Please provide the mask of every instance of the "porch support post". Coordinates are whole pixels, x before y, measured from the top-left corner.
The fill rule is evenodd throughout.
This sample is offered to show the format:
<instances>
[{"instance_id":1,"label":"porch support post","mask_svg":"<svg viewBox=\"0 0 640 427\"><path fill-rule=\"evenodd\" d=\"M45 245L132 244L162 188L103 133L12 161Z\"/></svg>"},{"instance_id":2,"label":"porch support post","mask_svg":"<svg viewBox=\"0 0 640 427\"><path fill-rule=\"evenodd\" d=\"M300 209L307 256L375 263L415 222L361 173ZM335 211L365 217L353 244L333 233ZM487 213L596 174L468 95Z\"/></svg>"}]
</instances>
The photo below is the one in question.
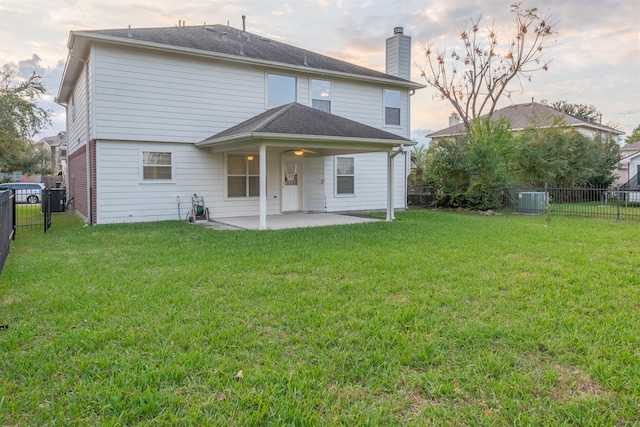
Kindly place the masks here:
<instances>
[{"instance_id":1,"label":"porch support post","mask_svg":"<svg viewBox=\"0 0 640 427\"><path fill-rule=\"evenodd\" d=\"M259 154L259 190L260 194L259 199L259 230L267 230L267 198L266 171L267 167L266 154L266 147L264 143L260 145Z\"/></svg>"},{"instance_id":2,"label":"porch support post","mask_svg":"<svg viewBox=\"0 0 640 427\"><path fill-rule=\"evenodd\" d=\"M386 221L391 221L395 220L394 214L393 201L394 185L393 187L394 175L394 160L395 156L392 150L388 152L387 178L387 206Z\"/></svg>"}]
</instances>

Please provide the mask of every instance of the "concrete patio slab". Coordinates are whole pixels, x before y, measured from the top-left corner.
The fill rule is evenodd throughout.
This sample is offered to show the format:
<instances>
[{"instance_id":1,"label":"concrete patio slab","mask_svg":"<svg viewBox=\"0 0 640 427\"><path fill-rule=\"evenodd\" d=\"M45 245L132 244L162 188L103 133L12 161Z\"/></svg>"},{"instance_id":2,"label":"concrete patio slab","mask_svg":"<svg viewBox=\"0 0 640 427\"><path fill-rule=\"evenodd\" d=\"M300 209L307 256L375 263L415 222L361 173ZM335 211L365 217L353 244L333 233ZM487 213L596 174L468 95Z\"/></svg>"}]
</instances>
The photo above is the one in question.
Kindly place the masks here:
<instances>
[{"instance_id":1,"label":"concrete patio slab","mask_svg":"<svg viewBox=\"0 0 640 427\"><path fill-rule=\"evenodd\" d=\"M367 218L351 215L331 213L285 213L287 214L271 215L267 215L267 229L274 230L311 227L364 223L381 221L377 219ZM218 229L248 229L255 230L259 229L259 216L213 218L206 224L198 224L207 227Z\"/></svg>"}]
</instances>

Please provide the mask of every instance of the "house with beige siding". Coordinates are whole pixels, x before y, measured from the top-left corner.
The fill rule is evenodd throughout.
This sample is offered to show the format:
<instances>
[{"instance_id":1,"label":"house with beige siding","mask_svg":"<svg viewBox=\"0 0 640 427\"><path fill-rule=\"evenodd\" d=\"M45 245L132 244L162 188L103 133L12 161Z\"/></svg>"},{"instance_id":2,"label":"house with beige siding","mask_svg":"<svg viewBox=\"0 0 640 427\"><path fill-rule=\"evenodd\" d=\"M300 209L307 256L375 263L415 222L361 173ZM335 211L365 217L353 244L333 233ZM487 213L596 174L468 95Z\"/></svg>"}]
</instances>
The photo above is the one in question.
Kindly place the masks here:
<instances>
[{"instance_id":1,"label":"house with beige siding","mask_svg":"<svg viewBox=\"0 0 640 427\"><path fill-rule=\"evenodd\" d=\"M56 101L67 109L68 196L78 214L91 224L155 221L187 218L192 207L189 202L194 194L203 199L209 218L259 215L261 229L268 228L267 216L291 212L340 212L386 210L389 221L395 210L406 207L406 181L409 170L410 122L410 95L424 86L410 80L411 40L398 26L386 41L387 69L382 73L225 25L179 26L175 27L81 31L71 31L68 42L69 54Z\"/></svg>"},{"instance_id":2,"label":"house with beige siding","mask_svg":"<svg viewBox=\"0 0 640 427\"><path fill-rule=\"evenodd\" d=\"M623 132L601 124L587 121L559 111L550 106L534 102L521 104L514 104L497 110L490 115L483 115L483 119L489 117L494 120L505 119L509 124L512 132L520 132L527 128L534 127L539 129L561 126L573 129L588 137L594 137L600 135L606 135L617 139ZM466 127L457 114L453 113L449 118L449 127L425 136L434 140L453 137L466 133Z\"/></svg>"}]
</instances>

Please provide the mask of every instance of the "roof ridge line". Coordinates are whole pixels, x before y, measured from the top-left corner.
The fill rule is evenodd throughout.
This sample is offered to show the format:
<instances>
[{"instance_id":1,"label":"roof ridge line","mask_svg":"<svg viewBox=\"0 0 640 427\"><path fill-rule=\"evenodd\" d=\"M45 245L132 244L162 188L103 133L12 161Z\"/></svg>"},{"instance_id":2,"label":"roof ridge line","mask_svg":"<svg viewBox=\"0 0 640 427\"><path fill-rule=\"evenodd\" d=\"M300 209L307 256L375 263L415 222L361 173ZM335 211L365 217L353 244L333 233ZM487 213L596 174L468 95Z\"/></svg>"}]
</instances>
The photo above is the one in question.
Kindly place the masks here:
<instances>
[{"instance_id":1,"label":"roof ridge line","mask_svg":"<svg viewBox=\"0 0 640 427\"><path fill-rule=\"evenodd\" d=\"M272 115L269 115L261 122L255 127L255 131L259 131L264 129L287 111L294 107L297 102L293 102L280 107L274 107L276 108L280 108L280 110L276 112Z\"/></svg>"}]
</instances>

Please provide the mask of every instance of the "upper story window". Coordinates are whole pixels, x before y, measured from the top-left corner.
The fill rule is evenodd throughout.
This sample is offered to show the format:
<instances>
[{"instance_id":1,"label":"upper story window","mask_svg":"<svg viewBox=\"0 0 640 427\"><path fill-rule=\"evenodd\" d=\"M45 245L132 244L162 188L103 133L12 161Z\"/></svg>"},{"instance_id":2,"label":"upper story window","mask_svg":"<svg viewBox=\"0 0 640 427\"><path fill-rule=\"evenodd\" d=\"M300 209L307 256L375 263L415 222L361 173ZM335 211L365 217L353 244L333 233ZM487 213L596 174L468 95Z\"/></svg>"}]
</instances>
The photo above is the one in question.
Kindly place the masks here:
<instances>
[{"instance_id":1,"label":"upper story window","mask_svg":"<svg viewBox=\"0 0 640 427\"><path fill-rule=\"evenodd\" d=\"M171 180L173 176L172 152L158 152L142 151L142 158L143 180Z\"/></svg>"},{"instance_id":2,"label":"upper story window","mask_svg":"<svg viewBox=\"0 0 640 427\"><path fill-rule=\"evenodd\" d=\"M273 108L293 102L297 101L296 90L296 78L292 76L273 74L267 74L267 108Z\"/></svg>"},{"instance_id":3,"label":"upper story window","mask_svg":"<svg viewBox=\"0 0 640 427\"><path fill-rule=\"evenodd\" d=\"M311 79L311 107L331 114L331 82L329 81Z\"/></svg>"},{"instance_id":4,"label":"upper story window","mask_svg":"<svg viewBox=\"0 0 640 427\"><path fill-rule=\"evenodd\" d=\"M258 197L260 193L259 168L259 155L235 155L229 154L227 157L227 197Z\"/></svg>"},{"instance_id":5,"label":"upper story window","mask_svg":"<svg viewBox=\"0 0 640 427\"><path fill-rule=\"evenodd\" d=\"M401 94L399 90L388 89L384 89L384 124L392 126L400 126L401 122L400 118L401 106Z\"/></svg>"}]
</instances>

